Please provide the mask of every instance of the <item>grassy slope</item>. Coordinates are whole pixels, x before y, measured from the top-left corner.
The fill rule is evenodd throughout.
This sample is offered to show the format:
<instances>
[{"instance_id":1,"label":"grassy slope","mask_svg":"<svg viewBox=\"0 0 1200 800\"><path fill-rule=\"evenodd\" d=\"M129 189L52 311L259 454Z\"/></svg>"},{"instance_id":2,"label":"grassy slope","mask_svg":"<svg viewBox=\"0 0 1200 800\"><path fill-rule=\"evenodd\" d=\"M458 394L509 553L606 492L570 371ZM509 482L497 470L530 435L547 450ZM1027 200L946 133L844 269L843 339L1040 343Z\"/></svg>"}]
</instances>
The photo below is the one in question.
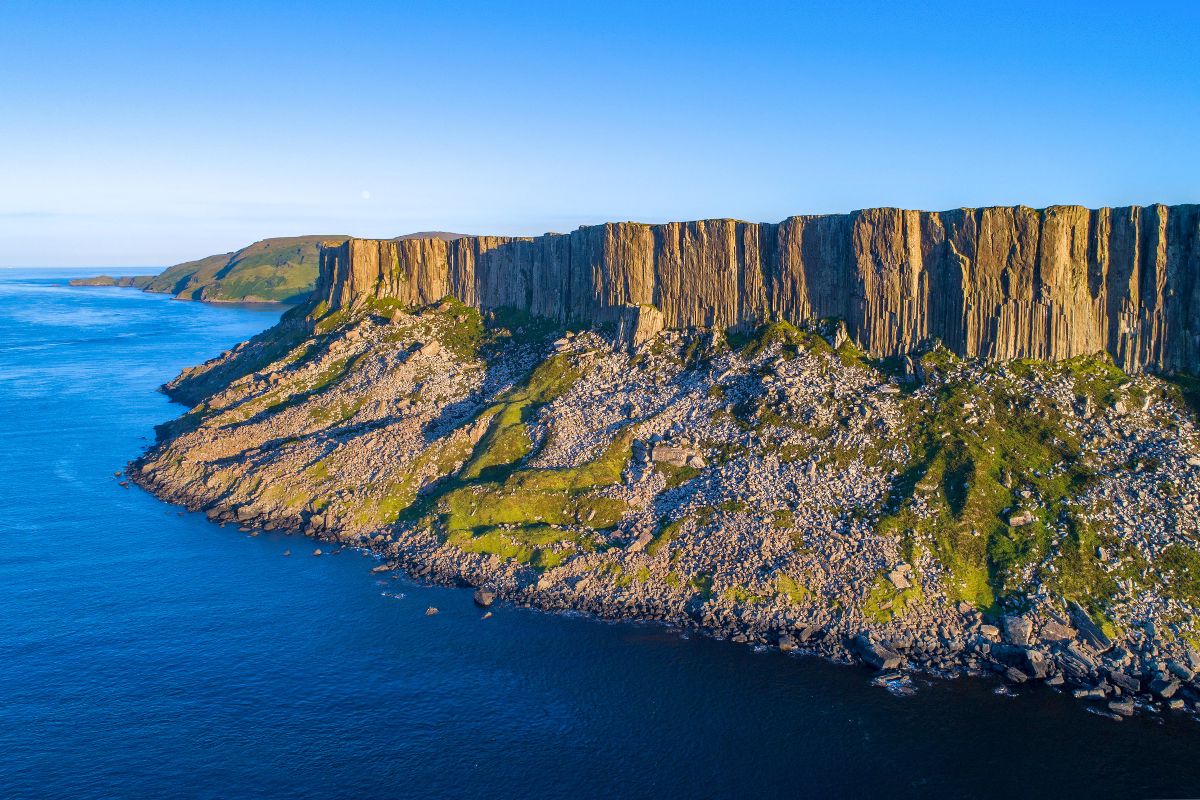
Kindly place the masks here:
<instances>
[{"instance_id":1,"label":"grassy slope","mask_svg":"<svg viewBox=\"0 0 1200 800\"><path fill-rule=\"evenodd\" d=\"M545 569L556 565L574 553L595 547L589 533L615 525L625 510L624 502L601 495L600 490L618 483L631 455L631 435L621 434L592 461L571 469L535 469L522 466L535 449L528 430L538 410L565 392L580 375L567 357L557 354L540 363L523 381L502 395L477 418L488 422L487 431L475 446L457 436L434 445L421 455L422 466L436 465L435 473L444 478L434 490L418 500L417 487L408 482L394 486L358 520L384 526L402 518L424 518L435 525L446 539L463 550L500 555ZM448 298L431 309L442 320L437 337L461 358L474 358L487 348L492 333L484 328L478 312ZM334 328L344 321L334 319Z\"/></svg>"},{"instance_id":2,"label":"grassy slope","mask_svg":"<svg viewBox=\"0 0 1200 800\"><path fill-rule=\"evenodd\" d=\"M535 447L528 430L538 410L565 392L580 375L567 357L558 354L541 362L524 380L506 392L476 417L489 427L475 446L460 432L431 444L414 462L411 477L389 486L356 509L355 522L360 525L386 527L401 519L424 519L435 526L446 540L463 550L497 555L544 569L554 566L575 553L596 548L593 533L614 526L626 509L623 501L603 495L604 489L618 483L631 457L632 436L625 431L592 460L572 469L540 469L523 466ZM496 329L485 328L479 312L449 298L422 311L436 327L436 338L459 357L468 360L478 357L495 344ZM311 310L310 323L316 337L334 337L355 316L343 310L327 314L320 306ZM421 495L416 478L431 471L436 485ZM333 384L318 381L320 385L308 388L301 397L318 394ZM355 313L393 310L368 304ZM351 371L354 366L337 364L339 371Z\"/></svg>"},{"instance_id":3,"label":"grassy slope","mask_svg":"<svg viewBox=\"0 0 1200 800\"><path fill-rule=\"evenodd\" d=\"M1019 601L1027 588L1028 570L1050 557L1060 566L1048 587L1102 615L1108 599L1116 592L1116 578L1099 565L1093 552L1100 543L1115 549L1120 543L1101 535L1079 516L1073 501L1094 477L1077 438L1064 423L1063 414L1040 398L1026 396L1017 384L1002 382L986 387L951 379L942 383L933 407L910 407L910 459L894 482L889 512L881 521L881 529L904 537L909 548L929 547L950 573L949 594L987 609ZM1010 370L1019 375L1065 373L1073 380L1078 396L1090 396L1100 406L1110 405L1118 388L1129 380L1104 357L1076 358L1054 365L1028 361L1012 363ZM953 357L943 352L925 358L925 368L932 372L949 367ZM1031 521L1011 522L1022 509L1030 511Z\"/></svg>"},{"instance_id":4,"label":"grassy slope","mask_svg":"<svg viewBox=\"0 0 1200 800\"><path fill-rule=\"evenodd\" d=\"M167 292L183 299L223 302L246 301L281 302L298 302L310 293L317 277L319 245L323 242L343 240L346 236L303 236L262 240L233 253L212 256L170 267L154 279L146 289L150 291Z\"/></svg>"},{"instance_id":5,"label":"grassy slope","mask_svg":"<svg viewBox=\"0 0 1200 800\"><path fill-rule=\"evenodd\" d=\"M1087 398L1098 410L1141 398L1143 390L1102 355L1050 364L1025 360L989 366L983 381L942 348L920 359L933 392L901 396L906 423L900 435L906 456L885 455L896 441L881 442L879 452L861 452L866 464L898 468L878 525L881 532L899 537L908 562L918 563L926 552L944 569L942 586L948 595L994 613L1020 606L1032 588L1080 602L1103 625L1121 579L1138 582L1147 565L1130 546L1091 524L1076 500L1097 477L1069 413L1047 395L1027 389L1055 378L1069 381L1075 403ZM540 409L561 395L581 376L569 356L550 356L475 418L488 429L475 445L462 432L434 443L414 462L413 478L388 487L358 510L358 525L386 527L401 521L423 521L461 550L494 555L546 569L578 553L603 548L598 533L616 525L626 508L607 488L619 483L631 457L632 431L626 430L589 462L567 469L531 469L526 462L536 447L528 429ZM495 335L476 311L450 299L424 310L443 345L465 360L486 359ZM838 356L841 363L868 369L882 368L847 346L833 350L823 338L779 322L729 342L750 358L774 344ZM1200 554L1175 545L1161 559L1165 594L1192 603L1200 596ZM298 334L286 344L294 346L305 336L336 337L355 314L395 311L385 301L351 311L295 310L290 316ZM863 609L871 620L886 622L922 597L924 575L911 575L912 587L899 591L880 573ZM299 393L273 398L268 411L322 393L355 367L345 360L334 363ZM665 524L646 550L652 556L668 546L683 520ZM784 576L774 591L798 603L808 592L795 578ZM279 347L253 353L255 365L282 356ZM342 407L313 413L345 417ZM1184 381L1175 391L1189 393L1195 386ZM1106 551L1115 562L1106 564L1097 551ZM1028 521L1013 520L1027 510Z\"/></svg>"},{"instance_id":6,"label":"grassy slope","mask_svg":"<svg viewBox=\"0 0 1200 800\"><path fill-rule=\"evenodd\" d=\"M573 469L533 469L520 467L533 448L526 428L536 410L564 392L579 376L563 356L554 356L538 366L524 384L515 387L486 413L492 418L489 429L459 473L429 503L447 540L463 550L494 554L544 568L553 567L577 551L593 549L595 545L587 532L614 526L626 509L622 501L597 494L597 490L620 482L622 472L631 457L631 436L621 434L597 458Z\"/></svg>"}]
</instances>

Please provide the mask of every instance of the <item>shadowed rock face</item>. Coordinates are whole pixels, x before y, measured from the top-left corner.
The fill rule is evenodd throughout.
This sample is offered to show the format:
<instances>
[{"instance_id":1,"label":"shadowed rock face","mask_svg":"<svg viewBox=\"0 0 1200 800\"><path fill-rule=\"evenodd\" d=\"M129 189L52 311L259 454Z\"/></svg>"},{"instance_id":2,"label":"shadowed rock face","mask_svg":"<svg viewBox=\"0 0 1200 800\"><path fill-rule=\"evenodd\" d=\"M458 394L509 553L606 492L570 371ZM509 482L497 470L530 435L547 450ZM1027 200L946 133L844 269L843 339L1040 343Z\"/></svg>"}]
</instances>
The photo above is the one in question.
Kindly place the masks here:
<instances>
[{"instance_id":1,"label":"shadowed rock face","mask_svg":"<svg viewBox=\"0 0 1200 800\"><path fill-rule=\"evenodd\" d=\"M456 239L358 240L323 247L315 297L336 308L366 297L391 297L413 305L434 302L449 294L482 309L511 307L567 323L615 323L630 306L656 306L668 328L751 326L773 318L797 322L826 317L840 317L863 349L878 357L903 354L934 337L960 355L997 359L1026 357L1055 360L1107 350L1124 370L1200 371L1200 205L1089 209L1074 206L961 209L942 213L873 208L843 215L797 216L774 225L721 220L661 224L613 223L531 238L481 236Z\"/></svg>"}]
</instances>

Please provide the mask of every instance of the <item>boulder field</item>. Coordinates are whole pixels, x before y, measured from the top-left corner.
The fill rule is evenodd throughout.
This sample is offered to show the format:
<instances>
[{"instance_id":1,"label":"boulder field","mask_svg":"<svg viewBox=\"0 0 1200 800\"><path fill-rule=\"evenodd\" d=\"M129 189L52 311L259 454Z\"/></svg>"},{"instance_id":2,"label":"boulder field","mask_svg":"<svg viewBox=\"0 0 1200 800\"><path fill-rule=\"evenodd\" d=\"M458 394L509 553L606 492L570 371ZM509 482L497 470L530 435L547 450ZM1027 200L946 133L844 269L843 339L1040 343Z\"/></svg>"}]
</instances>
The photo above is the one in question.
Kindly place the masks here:
<instances>
[{"instance_id":1,"label":"boulder field","mask_svg":"<svg viewBox=\"0 0 1200 800\"><path fill-rule=\"evenodd\" d=\"M1052 363L963 361L941 347L917 356L911 380L830 337L777 322L750 336L665 332L632 350L590 331L542 336L480 320L475 310L447 301L425 309L377 312L364 305L329 328L298 318L294 345L160 429L161 441L129 469L129 477L166 499L238 525L290 530L378 553L387 567L441 582L481 587L480 598L700 628L720 636L889 669L1000 674L1008 681L1065 684L1124 713L1131 702L1191 708L1197 694L1196 607L1200 600L1200 435L1179 385L1153 376L1129 377L1101 356ZM261 341L209 365L212 370L251 357Z\"/></svg>"}]
</instances>

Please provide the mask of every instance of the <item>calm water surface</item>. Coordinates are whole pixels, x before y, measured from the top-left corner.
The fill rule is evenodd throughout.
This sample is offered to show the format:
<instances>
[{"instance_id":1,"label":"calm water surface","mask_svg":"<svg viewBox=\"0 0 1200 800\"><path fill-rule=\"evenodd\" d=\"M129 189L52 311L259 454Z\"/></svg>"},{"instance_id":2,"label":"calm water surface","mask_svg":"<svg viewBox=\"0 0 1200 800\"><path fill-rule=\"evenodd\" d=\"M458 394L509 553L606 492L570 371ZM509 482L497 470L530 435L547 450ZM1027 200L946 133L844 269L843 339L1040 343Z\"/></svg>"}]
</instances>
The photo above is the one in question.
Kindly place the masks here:
<instances>
[{"instance_id":1,"label":"calm water surface","mask_svg":"<svg viewBox=\"0 0 1200 800\"><path fill-rule=\"evenodd\" d=\"M349 552L313 559L311 542L281 535L251 536L183 514L135 488L123 489L112 474L149 444L154 425L182 412L154 389L179 371L269 326L279 312L191 304L129 290L67 288L64 273L0 271L0 797L620 797L828 797L1184 796L1200 794L1200 723L1149 718L1113 723L1046 689L998 697L991 682L923 683L917 697L897 698L869 685L869 672L630 624L614 625L505 607L483 622L468 592L379 579L372 560Z\"/></svg>"}]
</instances>

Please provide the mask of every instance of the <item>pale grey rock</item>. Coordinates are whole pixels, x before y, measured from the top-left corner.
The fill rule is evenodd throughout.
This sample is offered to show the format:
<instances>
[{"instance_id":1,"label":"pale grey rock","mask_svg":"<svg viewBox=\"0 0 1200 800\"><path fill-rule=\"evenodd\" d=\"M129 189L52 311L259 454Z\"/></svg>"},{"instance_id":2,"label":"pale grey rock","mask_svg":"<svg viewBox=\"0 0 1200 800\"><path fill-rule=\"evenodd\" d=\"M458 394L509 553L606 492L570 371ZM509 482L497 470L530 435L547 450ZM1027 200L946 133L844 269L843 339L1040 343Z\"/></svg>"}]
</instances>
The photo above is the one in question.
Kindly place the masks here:
<instances>
[{"instance_id":1,"label":"pale grey rock","mask_svg":"<svg viewBox=\"0 0 1200 800\"><path fill-rule=\"evenodd\" d=\"M1021 616L1006 616L1003 621L1006 639L1013 644L1021 646L1029 646L1032 642L1032 632L1033 628L1032 623L1029 619Z\"/></svg>"}]
</instances>

